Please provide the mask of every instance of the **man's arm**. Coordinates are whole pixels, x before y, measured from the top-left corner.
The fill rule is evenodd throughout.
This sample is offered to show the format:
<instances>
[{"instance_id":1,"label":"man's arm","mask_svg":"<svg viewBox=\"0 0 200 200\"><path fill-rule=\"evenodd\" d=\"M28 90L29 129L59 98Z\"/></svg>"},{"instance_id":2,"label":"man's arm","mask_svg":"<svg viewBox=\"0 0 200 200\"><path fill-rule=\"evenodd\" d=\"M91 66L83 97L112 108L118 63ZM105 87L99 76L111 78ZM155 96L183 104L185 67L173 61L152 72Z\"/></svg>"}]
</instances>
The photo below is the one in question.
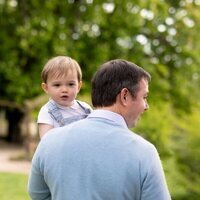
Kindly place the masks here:
<instances>
[{"instance_id":1,"label":"man's arm","mask_svg":"<svg viewBox=\"0 0 200 200\"><path fill-rule=\"evenodd\" d=\"M150 155L147 159L147 163L146 163L148 167L147 171L143 174L143 182L142 187L141 200L171 200L171 199L166 182L164 173L160 159L159 155L158 155L157 151L153 146L150 151Z\"/></svg>"},{"instance_id":2,"label":"man's arm","mask_svg":"<svg viewBox=\"0 0 200 200\"><path fill-rule=\"evenodd\" d=\"M32 200L51 200L51 194L49 189L44 179L44 177L42 173L40 172L39 167L40 166L38 161L37 158L37 152L38 154L37 150L33 158L32 163L31 171L29 176L28 185L28 190L29 196L30 196Z\"/></svg>"}]
</instances>

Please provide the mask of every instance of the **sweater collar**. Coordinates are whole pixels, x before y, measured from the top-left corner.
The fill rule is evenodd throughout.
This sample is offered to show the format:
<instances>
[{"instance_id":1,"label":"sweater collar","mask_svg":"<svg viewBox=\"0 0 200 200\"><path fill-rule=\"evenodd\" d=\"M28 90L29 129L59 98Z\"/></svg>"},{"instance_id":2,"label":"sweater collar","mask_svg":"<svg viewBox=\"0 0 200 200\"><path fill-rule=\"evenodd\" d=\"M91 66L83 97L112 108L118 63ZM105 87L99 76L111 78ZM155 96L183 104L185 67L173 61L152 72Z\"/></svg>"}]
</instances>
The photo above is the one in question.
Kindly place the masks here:
<instances>
[{"instance_id":1,"label":"sweater collar","mask_svg":"<svg viewBox=\"0 0 200 200\"><path fill-rule=\"evenodd\" d=\"M125 128L128 128L126 123L124 119L121 115L111 111L98 109L97 110L93 110L89 116L87 117L90 118L101 118L106 119L110 121L114 122L119 125Z\"/></svg>"}]
</instances>

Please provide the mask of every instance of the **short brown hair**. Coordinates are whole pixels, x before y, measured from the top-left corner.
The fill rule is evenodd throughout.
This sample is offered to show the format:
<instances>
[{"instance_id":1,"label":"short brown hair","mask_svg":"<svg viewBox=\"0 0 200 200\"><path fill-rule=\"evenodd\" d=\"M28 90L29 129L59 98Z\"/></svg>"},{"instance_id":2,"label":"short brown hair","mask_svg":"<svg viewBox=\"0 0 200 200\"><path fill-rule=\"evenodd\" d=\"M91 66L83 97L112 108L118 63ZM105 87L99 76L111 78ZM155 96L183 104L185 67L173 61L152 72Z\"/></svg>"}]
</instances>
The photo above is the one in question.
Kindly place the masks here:
<instances>
[{"instance_id":1,"label":"short brown hair","mask_svg":"<svg viewBox=\"0 0 200 200\"><path fill-rule=\"evenodd\" d=\"M116 60L112 60L103 64L100 68L94 75L92 79L92 103L94 107L100 107L109 106L113 105L116 101L117 96L123 88L127 88L130 92L133 97L136 97L139 86L139 83L143 77L145 79L149 82L151 78L150 74L140 67L133 63L125 60L118 59Z\"/></svg>"},{"instance_id":2,"label":"short brown hair","mask_svg":"<svg viewBox=\"0 0 200 200\"><path fill-rule=\"evenodd\" d=\"M80 67L77 61L71 58L72 57L62 56L58 56L50 59L45 65L41 73L41 77L43 82L46 83L50 75L51 76L55 76L57 77L67 73L69 69L78 71L77 72L78 80L79 81L83 80L82 79L82 72Z\"/></svg>"}]
</instances>

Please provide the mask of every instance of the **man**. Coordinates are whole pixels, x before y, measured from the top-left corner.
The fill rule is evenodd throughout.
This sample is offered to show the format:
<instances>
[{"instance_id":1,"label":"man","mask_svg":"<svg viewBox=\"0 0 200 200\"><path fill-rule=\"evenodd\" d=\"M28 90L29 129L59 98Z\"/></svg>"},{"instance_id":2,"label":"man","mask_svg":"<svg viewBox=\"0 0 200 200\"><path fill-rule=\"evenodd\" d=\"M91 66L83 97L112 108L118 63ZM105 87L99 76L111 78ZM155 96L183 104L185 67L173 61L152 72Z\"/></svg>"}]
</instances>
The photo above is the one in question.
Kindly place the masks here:
<instances>
[{"instance_id":1,"label":"man","mask_svg":"<svg viewBox=\"0 0 200 200\"><path fill-rule=\"evenodd\" d=\"M31 171L29 179L29 194L33 200L47 199L58 200L171 200L161 164L157 151L153 145L128 129L135 126L142 113L148 109L147 99L150 76L147 72L133 63L123 60L112 60L102 65L92 79L92 102L95 109L87 118L71 124L62 128L54 129L44 136L39 145L33 158Z\"/></svg>"}]
</instances>

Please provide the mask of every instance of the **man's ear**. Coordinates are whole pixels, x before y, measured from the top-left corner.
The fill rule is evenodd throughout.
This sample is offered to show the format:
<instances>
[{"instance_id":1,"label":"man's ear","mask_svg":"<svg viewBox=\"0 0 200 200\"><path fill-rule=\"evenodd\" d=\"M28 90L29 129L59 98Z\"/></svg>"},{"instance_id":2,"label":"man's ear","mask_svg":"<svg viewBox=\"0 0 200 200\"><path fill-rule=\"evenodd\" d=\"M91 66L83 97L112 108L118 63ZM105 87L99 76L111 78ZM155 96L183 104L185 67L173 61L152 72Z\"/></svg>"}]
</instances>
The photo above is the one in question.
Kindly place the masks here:
<instances>
[{"instance_id":1,"label":"man's ear","mask_svg":"<svg viewBox=\"0 0 200 200\"><path fill-rule=\"evenodd\" d=\"M128 93L128 89L127 88L123 88L120 93L120 100L123 105L126 105L127 103Z\"/></svg>"},{"instance_id":2,"label":"man's ear","mask_svg":"<svg viewBox=\"0 0 200 200\"><path fill-rule=\"evenodd\" d=\"M48 94L48 88L47 84L43 82L41 85L41 86L44 91L44 92Z\"/></svg>"}]
</instances>

